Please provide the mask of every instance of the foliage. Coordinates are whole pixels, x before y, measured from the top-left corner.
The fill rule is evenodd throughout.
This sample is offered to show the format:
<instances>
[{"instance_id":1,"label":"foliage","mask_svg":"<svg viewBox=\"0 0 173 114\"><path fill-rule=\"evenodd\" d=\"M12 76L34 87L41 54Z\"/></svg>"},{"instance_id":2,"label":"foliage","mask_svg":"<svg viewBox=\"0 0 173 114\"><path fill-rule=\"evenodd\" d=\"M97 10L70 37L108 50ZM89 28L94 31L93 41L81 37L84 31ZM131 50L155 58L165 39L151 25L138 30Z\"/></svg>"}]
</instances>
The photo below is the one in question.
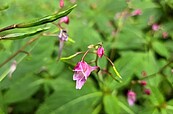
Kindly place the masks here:
<instances>
[{"instance_id":1,"label":"foliage","mask_svg":"<svg viewBox=\"0 0 173 114\"><path fill-rule=\"evenodd\" d=\"M0 0L0 29L16 23L31 22L29 21L35 19L38 21L48 15L57 14L57 12L69 11L69 7L73 11L62 16L68 15L70 19L69 25L62 24L63 27L68 29L68 34L71 41L65 42L60 61L57 62L58 50L58 42L57 37L59 31L55 25L60 17L43 23L39 21L38 26L16 29L2 31L0 34L0 114L29 114L33 113L40 114L113 114L134 114L138 113L143 114L171 114L173 111L173 51L173 17L171 14L173 11L173 4L171 0L108 0L86 0L76 1L77 7L70 1L65 0L65 6L61 9L58 8L59 0L34 0L30 1L22 0ZM73 69L76 63L80 61L83 53L89 45L103 42L105 53L115 65L115 67L111 66L110 62L105 57L98 59L98 65L115 76L114 69L116 68L122 78L122 82L118 84L111 76L104 72L92 72L87 81L81 90L76 90L73 78ZM136 100L135 105L130 106L127 101L127 94L129 90L133 90L136 94ZM15 59L17 62L17 66L11 77L9 77L10 67ZM95 54L89 53L85 58L88 62L95 58ZM132 14L137 9L142 10L141 14ZM1 40L9 35L14 40ZM158 25L158 30L151 29L153 24ZM145 94L146 88L150 90L151 94ZM140 81L146 81L147 85L142 85ZM56 34L56 36L52 36L49 34Z\"/></svg>"}]
</instances>

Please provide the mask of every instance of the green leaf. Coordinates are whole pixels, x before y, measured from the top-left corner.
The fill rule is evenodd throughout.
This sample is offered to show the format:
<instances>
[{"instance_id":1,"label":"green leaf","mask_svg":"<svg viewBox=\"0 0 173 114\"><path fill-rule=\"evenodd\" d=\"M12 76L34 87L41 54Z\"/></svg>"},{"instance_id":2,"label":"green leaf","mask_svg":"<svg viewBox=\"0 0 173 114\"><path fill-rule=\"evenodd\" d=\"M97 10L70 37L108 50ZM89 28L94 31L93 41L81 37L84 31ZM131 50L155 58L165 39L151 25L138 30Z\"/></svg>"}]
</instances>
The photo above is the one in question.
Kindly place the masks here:
<instances>
[{"instance_id":1,"label":"green leaf","mask_svg":"<svg viewBox=\"0 0 173 114\"><path fill-rule=\"evenodd\" d=\"M3 5L5 6L0 6L0 11L2 11L8 9L10 7L7 5Z\"/></svg>"},{"instance_id":2,"label":"green leaf","mask_svg":"<svg viewBox=\"0 0 173 114\"><path fill-rule=\"evenodd\" d=\"M167 49L164 45L163 43L159 42L155 42L157 41L153 42L152 46L153 44L153 49L159 54L162 56L166 57L167 59L169 57L169 53Z\"/></svg>"},{"instance_id":3,"label":"green leaf","mask_svg":"<svg viewBox=\"0 0 173 114\"><path fill-rule=\"evenodd\" d=\"M134 110L132 110L127 106L121 102L120 101L118 102L120 107L125 110L128 114L134 114L136 113L132 111Z\"/></svg>"},{"instance_id":4,"label":"green leaf","mask_svg":"<svg viewBox=\"0 0 173 114\"><path fill-rule=\"evenodd\" d=\"M77 5L76 3L75 5L74 5L66 10L62 11L63 12L56 13L52 15L47 16L37 19L27 22L19 23L20 24L15 24L5 27L1 29L0 28L0 32L12 29L19 28L25 28L37 26L52 22L57 20L58 19L63 17L69 14Z\"/></svg>"},{"instance_id":5,"label":"green leaf","mask_svg":"<svg viewBox=\"0 0 173 114\"><path fill-rule=\"evenodd\" d=\"M49 16L43 17L39 19L33 20L29 22L20 23L16 25L16 28L24 28L36 26L48 23L52 22L56 20L69 14L77 5L76 3L75 5L74 5L68 9L64 11L57 13L54 14Z\"/></svg>"},{"instance_id":6,"label":"green leaf","mask_svg":"<svg viewBox=\"0 0 173 114\"><path fill-rule=\"evenodd\" d=\"M163 101L165 100L164 97L158 88L153 86L150 86L151 90L151 95L149 97L153 104L156 105L160 105L165 102Z\"/></svg>"},{"instance_id":7,"label":"green leaf","mask_svg":"<svg viewBox=\"0 0 173 114\"><path fill-rule=\"evenodd\" d=\"M105 95L103 99L105 112L108 114L119 114L120 110L117 98L115 98L117 97L109 94L107 95Z\"/></svg>"},{"instance_id":8,"label":"green leaf","mask_svg":"<svg viewBox=\"0 0 173 114\"><path fill-rule=\"evenodd\" d=\"M45 28L40 28L35 31L30 32L26 33L16 33L10 34L0 37L0 40L12 40L23 39L27 37L32 36L47 30L50 28L47 27Z\"/></svg>"},{"instance_id":9,"label":"green leaf","mask_svg":"<svg viewBox=\"0 0 173 114\"><path fill-rule=\"evenodd\" d=\"M1 108L0 106L0 114L5 114Z\"/></svg>"},{"instance_id":10,"label":"green leaf","mask_svg":"<svg viewBox=\"0 0 173 114\"><path fill-rule=\"evenodd\" d=\"M39 85L43 82L42 80L38 80L38 79L32 76L28 75L27 75L25 76L24 76L20 78L18 79L20 80L15 80L15 82L11 85L10 89L6 92L5 91L4 98L4 102L8 104L18 102L28 98L32 95L39 89Z\"/></svg>"},{"instance_id":11,"label":"green leaf","mask_svg":"<svg viewBox=\"0 0 173 114\"><path fill-rule=\"evenodd\" d=\"M55 88L55 91L50 97L46 98L45 102L39 107L36 113L37 114L70 114L68 113L75 114L91 114L93 111L95 106L101 98L102 96L102 92L97 91L94 87L94 86L89 85L88 80L84 87L80 90L76 90L73 83L70 81L63 79L59 78L59 79L54 80L52 84L53 88ZM64 75L64 73L60 76L63 78L68 74L65 73ZM69 75L68 76L69 78Z\"/></svg>"}]
</instances>

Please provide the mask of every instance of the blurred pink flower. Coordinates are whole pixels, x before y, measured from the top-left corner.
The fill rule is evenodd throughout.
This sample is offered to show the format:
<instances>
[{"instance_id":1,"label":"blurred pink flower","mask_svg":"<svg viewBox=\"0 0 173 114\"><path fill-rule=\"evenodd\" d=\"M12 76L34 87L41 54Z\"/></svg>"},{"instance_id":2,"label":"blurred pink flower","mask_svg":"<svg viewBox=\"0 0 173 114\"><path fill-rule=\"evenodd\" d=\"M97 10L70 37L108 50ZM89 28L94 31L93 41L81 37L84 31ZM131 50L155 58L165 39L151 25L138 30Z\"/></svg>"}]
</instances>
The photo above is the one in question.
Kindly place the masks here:
<instances>
[{"instance_id":1,"label":"blurred pink flower","mask_svg":"<svg viewBox=\"0 0 173 114\"><path fill-rule=\"evenodd\" d=\"M167 38L168 37L168 33L167 32L163 32L162 35L163 38Z\"/></svg>"},{"instance_id":2,"label":"blurred pink flower","mask_svg":"<svg viewBox=\"0 0 173 114\"><path fill-rule=\"evenodd\" d=\"M60 8L64 7L64 0L60 0L59 4Z\"/></svg>"},{"instance_id":3,"label":"blurred pink flower","mask_svg":"<svg viewBox=\"0 0 173 114\"><path fill-rule=\"evenodd\" d=\"M60 41L67 41L68 39L68 35L66 30L62 29L61 29L59 34L58 35L58 39L59 37Z\"/></svg>"},{"instance_id":4,"label":"blurred pink flower","mask_svg":"<svg viewBox=\"0 0 173 114\"><path fill-rule=\"evenodd\" d=\"M150 95L151 93L150 89L145 89L144 92L145 94Z\"/></svg>"},{"instance_id":5,"label":"blurred pink flower","mask_svg":"<svg viewBox=\"0 0 173 114\"><path fill-rule=\"evenodd\" d=\"M104 48L102 46L97 49L97 53L98 57L100 57L101 58L104 54Z\"/></svg>"},{"instance_id":6,"label":"blurred pink flower","mask_svg":"<svg viewBox=\"0 0 173 114\"><path fill-rule=\"evenodd\" d=\"M84 61L80 61L82 62L78 62L73 71L74 71L73 80L76 80L76 89L81 89L84 84L92 71L97 69L99 67L95 66L91 66L89 65Z\"/></svg>"},{"instance_id":7,"label":"blurred pink flower","mask_svg":"<svg viewBox=\"0 0 173 114\"><path fill-rule=\"evenodd\" d=\"M133 106L136 100L136 93L131 90L129 90L127 94L128 105L129 104L131 106Z\"/></svg>"},{"instance_id":8,"label":"blurred pink flower","mask_svg":"<svg viewBox=\"0 0 173 114\"><path fill-rule=\"evenodd\" d=\"M66 17L62 17L59 22L61 24L62 23L69 24L69 20L68 16L64 16Z\"/></svg>"},{"instance_id":9,"label":"blurred pink flower","mask_svg":"<svg viewBox=\"0 0 173 114\"><path fill-rule=\"evenodd\" d=\"M132 16L135 16L143 14L142 13L141 9L137 9L132 12Z\"/></svg>"},{"instance_id":10,"label":"blurred pink flower","mask_svg":"<svg viewBox=\"0 0 173 114\"><path fill-rule=\"evenodd\" d=\"M152 27L153 32L154 31L158 31L160 27L158 24L153 24Z\"/></svg>"}]
</instances>

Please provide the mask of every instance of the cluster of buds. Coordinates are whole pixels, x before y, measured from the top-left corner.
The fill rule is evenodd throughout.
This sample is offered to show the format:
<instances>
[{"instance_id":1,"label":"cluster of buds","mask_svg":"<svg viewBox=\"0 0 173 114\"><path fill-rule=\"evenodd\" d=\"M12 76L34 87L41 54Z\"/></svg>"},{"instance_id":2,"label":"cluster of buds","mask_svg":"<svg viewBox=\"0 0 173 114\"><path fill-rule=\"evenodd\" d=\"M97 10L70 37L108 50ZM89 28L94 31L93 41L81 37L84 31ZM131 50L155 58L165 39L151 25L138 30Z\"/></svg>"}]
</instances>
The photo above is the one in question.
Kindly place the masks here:
<instances>
[{"instance_id":1,"label":"cluster of buds","mask_svg":"<svg viewBox=\"0 0 173 114\"><path fill-rule=\"evenodd\" d=\"M146 95L150 95L151 93L150 89L145 88L145 87L147 84L148 83L144 80L139 80L138 82L143 88L143 90Z\"/></svg>"},{"instance_id":2,"label":"cluster of buds","mask_svg":"<svg viewBox=\"0 0 173 114\"><path fill-rule=\"evenodd\" d=\"M155 23L153 24L152 25L152 30L155 32L159 31L160 29L162 33L162 38L166 39L168 37L168 33L163 30L163 29L159 24Z\"/></svg>"},{"instance_id":3,"label":"cluster of buds","mask_svg":"<svg viewBox=\"0 0 173 114\"><path fill-rule=\"evenodd\" d=\"M74 68L73 72L74 70L73 80L77 81L76 82L76 89L81 89L82 87L85 83L90 75L92 71L97 70L98 70L98 71L102 69L97 65L98 58L102 58L104 56L111 64L117 76L121 78L120 74L119 74L115 68L114 64L113 63L104 53L104 49L102 45L103 44L98 44L96 45L92 45L88 46L88 49L84 54L81 60L81 61L78 62ZM94 49L94 51L91 51L97 56L95 62L95 66L90 66L84 59L88 53L92 50Z\"/></svg>"},{"instance_id":4,"label":"cluster of buds","mask_svg":"<svg viewBox=\"0 0 173 114\"><path fill-rule=\"evenodd\" d=\"M142 88L142 93L147 94L145 95L150 95L151 93L150 89L146 88L147 84L147 81L143 80L139 80L135 81L132 81L133 86L134 85L139 84ZM129 90L127 94L127 100L129 105L132 106L135 104L136 100L136 93L134 91L130 90ZM147 74L146 71L142 71L142 73L141 73L144 78Z\"/></svg>"}]
</instances>

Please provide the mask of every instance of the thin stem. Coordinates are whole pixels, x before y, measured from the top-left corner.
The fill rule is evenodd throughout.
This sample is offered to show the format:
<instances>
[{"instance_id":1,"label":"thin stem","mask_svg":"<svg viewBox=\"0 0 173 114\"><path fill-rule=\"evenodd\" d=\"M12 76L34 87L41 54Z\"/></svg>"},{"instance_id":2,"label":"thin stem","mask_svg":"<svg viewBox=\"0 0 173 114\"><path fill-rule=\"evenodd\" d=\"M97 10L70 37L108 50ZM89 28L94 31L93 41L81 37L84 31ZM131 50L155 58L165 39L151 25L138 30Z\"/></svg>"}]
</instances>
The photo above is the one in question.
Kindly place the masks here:
<instances>
[{"instance_id":1,"label":"thin stem","mask_svg":"<svg viewBox=\"0 0 173 114\"><path fill-rule=\"evenodd\" d=\"M8 26L1 29L0 28L0 32L6 31L7 30L14 29L18 26L15 24Z\"/></svg>"},{"instance_id":2,"label":"thin stem","mask_svg":"<svg viewBox=\"0 0 173 114\"><path fill-rule=\"evenodd\" d=\"M168 67L173 61L173 57L171 58L170 58L168 63L161 68L158 72L152 74L141 78L142 79L149 78L155 76L160 73L162 73L164 69Z\"/></svg>"},{"instance_id":3,"label":"thin stem","mask_svg":"<svg viewBox=\"0 0 173 114\"><path fill-rule=\"evenodd\" d=\"M119 78L122 79L122 78L115 67L112 61L105 55L104 55L108 61L109 61L112 66L114 71Z\"/></svg>"},{"instance_id":4,"label":"thin stem","mask_svg":"<svg viewBox=\"0 0 173 114\"><path fill-rule=\"evenodd\" d=\"M17 51L13 54L7 59L3 62L0 64L0 68L10 61L11 60L21 52L24 52L26 54L30 54L28 52L24 51L23 50L29 45L35 41L39 38L40 38L40 34L39 36L30 40L23 46Z\"/></svg>"},{"instance_id":5,"label":"thin stem","mask_svg":"<svg viewBox=\"0 0 173 114\"><path fill-rule=\"evenodd\" d=\"M90 50L89 48L84 54L81 61L84 61L85 56L87 55Z\"/></svg>"},{"instance_id":6,"label":"thin stem","mask_svg":"<svg viewBox=\"0 0 173 114\"><path fill-rule=\"evenodd\" d=\"M114 66L113 62L105 55L104 55L108 61L109 61L112 66Z\"/></svg>"}]
</instances>

